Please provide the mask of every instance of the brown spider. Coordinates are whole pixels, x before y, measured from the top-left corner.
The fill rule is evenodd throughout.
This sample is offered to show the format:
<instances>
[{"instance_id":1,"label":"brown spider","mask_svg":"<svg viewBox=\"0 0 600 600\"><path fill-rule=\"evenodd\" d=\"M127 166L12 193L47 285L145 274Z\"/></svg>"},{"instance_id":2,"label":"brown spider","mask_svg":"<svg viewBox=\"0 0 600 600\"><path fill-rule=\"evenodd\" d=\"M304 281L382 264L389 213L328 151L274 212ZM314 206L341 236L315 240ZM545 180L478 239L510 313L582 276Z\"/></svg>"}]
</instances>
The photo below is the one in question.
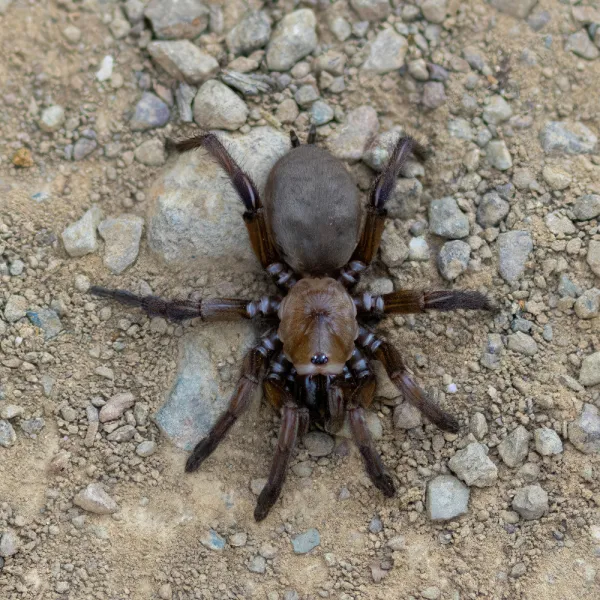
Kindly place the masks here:
<instances>
[{"instance_id":1,"label":"brown spider","mask_svg":"<svg viewBox=\"0 0 600 600\"><path fill-rule=\"evenodd\" d=\"M400 138L384 171L376 178L369 195L364 227L360 230L362 214L359 193L344 165L327 151L314 145L315 132L312 128L306 146L291 132L292 149L275 164L267 181L264 206L253 180L240 168L216 136L210 132L177 142L168 142L169 149L182 153L199 148L206 149L225 171L245 207L244 219L255 255L283 293L284 298L266 296L257 300L241 299L166 300L152 296L141 297L126 291L92 287L91 292L144 310L149 315L177 321L199 317L203 320L267 318L278 322L245 357L240 378L227 409L210 432L195 447L186 464L186 472L195 471L214 450L237 419L246 410L261 379L265 397L281 414L280 433L267 483L260 494L254 514L256 521L264 519L280 494L284 482L287 466L298 437L307 433L310 419L320 420L331 434L340 430L347 412L352 434L364 460L366 470L373 484L390 498L396 489L376 450L365 422L365 411L373 401L376 381L369 360L379 360L406 400L418 408L433 423L445 431L458 432L458 421L432 401L414 380L398 351L360 323L361 318L423 312L427 310L491 309L487 296L477 292L448 290L424 292L404 290L376 296L368 292L353 296L349 291L377 253L386 217L385 203L409 154L421 150L411 137Z\"/></svg>"}]
</instances>

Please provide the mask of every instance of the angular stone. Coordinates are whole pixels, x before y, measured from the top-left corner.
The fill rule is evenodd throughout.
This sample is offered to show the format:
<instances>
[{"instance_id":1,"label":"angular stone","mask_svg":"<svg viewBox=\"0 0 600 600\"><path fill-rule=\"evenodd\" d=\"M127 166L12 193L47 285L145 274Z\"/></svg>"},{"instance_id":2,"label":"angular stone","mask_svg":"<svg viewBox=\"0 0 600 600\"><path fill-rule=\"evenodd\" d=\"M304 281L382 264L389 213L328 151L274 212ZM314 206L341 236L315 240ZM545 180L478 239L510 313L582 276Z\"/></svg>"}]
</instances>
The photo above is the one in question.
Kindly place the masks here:
<instances>
[{"instance_id":1,"label":"angular stone","mask_svg":"<svg viewBox=\"0 0 600 600\"><path fill-rule=\"evenodd\" d=\"M407 40L392 29L383 29L376 37L370 45L368 57L362 66L363 70L379 74L382 74L399 69L404 65L404 61L408 50L408 44Z\"/></svg>"},{"instance_id":2,"label":"angular stone","mask_svg":"<svg viewBox=\"0 0 600 600\"><path fill-rule=\"evenodd\" d=\"M498 235L499 261L499 270L500 274L507 282L511 283L519 279L525 269L525 265L528 258L533 249L533 243L529 231L512 231Z\"/></svg>"},{"instance_id":3,"label":"angular stone","mask_svg":"<svg viewBox=\"0 0 600 600\"><path fill-rule=\"evenodd\" d=\"M152 166L154 167L163 165L166 161L166 155L163 143L158 139L151 139L145 141L137 147L134 153L134 157L138 162L147 166Z\"/></svg>"},{"instance_id":4,"label":"angular stone","mask_svg":"<svg viewBox=\"0 0 600 600\"><path fill-rule=\"evenodd\" d=\"M40 129L46 132L55 132L62 126L65 120L65 112L63 107L58 105L53 105L43 110L39 123Z\"/></svg>"},{"instance_id":5,"label":"angular stone","mask_svg":"<svg viewBox=\"0 0 600 600\"><path fill-rule=\"evenodd\" d=\"M269 41L271 34L271 22L267 13L262 11L256 12L247 12L242 19L226 36L226 42L229 49L234 55L244 54L248 54L265 46Z\"/></svg>"},{"instance_id":6,"label":"angular stone","mask_svg":"<svg viewBox=\"0 0 600 600\"><path fill-rule=\"evenodd\" d=\"M438 258L438 265L440 273L446 280L453 281L466 271L469 263L471 249L468 243L458 240L454 240L444 244L441 249Z\"/></svg>"},{"instance_id":7,"label":"angular stone","mask_svg":"<svg viewBox=\"0 0 600 600\"><path fill-rule=\"evenodd\" d=\"M12 529L8 529L4 531L0 537L0 557L5 558L15 555L18 552L20 544L18 535Z\"/></svg>"},{"instance_id":8,"label":"angular stone","mask_svg":"<svg viewBox=\"0 0 600 600\"><path fill-rule=\"evenodd\" d=\"M7 448L13 446L16 441L16 434L13 427L9 422L4 420L0 420L0 446Z\"/></svg>"},{"instance_id":9,"label":"angular stone","mask_svg":"<svg viewBox=\"0 0 600 600\"><path fill-rule=\"evenodd\" d=\"M495 227L499 223L507 216L510 209L510 205L506 200L502 199L497 192L492 191L484 195L478 207L477 214L477 221L483 228Z\"/></svg>"},{"instance_id":10,"label":"angular stone","mask_svg":"<svg viewBox=\"0 0 600 600\"><path fill-rule=\"evenodd\" d=\"M24 296L17 294L11 294L6 302L4 309L4 318L9 323L13 323L26 316L29 302Z\"/></svg>"},{"instance_id":11,"label":"angular stone","mask_svg":"<svg viewBox=\"0 0 600 600\"><path fill-rule=\"evenodd\" d=\"M456 201L453 197L446 197L431 202L429 209L429 219L431 232L447 239L455 239L464 238L469 235L469 224L468 217L460 209Z\"/></svg>"},{"instance_id":12,"label":"angular stone","mask_svg":"<svg viewBox=\"0 0 600 600\"><path fill-rule=\"evenodd\" d=\"M581 319L592 319L599 315L600 309L600 290L596 288L593 288L583 293L575 302L574 309L577 316Z\"/></svg>"},{"instance_id":13,"label":"angular stone","mask_svg":"<svg viewBox=\"0 0 600 600\"><path fill-rule=\"evenodd\" d=\"M512 158L504 140L491 140L486 147L486 155L489 165L501 171L509 170L512 166Z\"/></svg>"},{"instance_id":14,"label":"angular stone","mask_svg":"<svg viewBox=\"0 0 600 600\"><path fill-rule=\"evenodd\" d=\"M590 240L588 250L587 258L587 262L594 274L600 277L600 241L594 240Z\"/></svg>"},{"instance_id":15,"label":"angular stone","mask_svg":"<svg viewBox=\"0 0 600 600\"><path fill-rule=\"evenodd\" d=\"M535 5L537 4L538 0L491 0L491 5L501 12L502 12L514 17L523 19L527 17Z\"/></svg>"},{"instance_id":16,"label":"angular stone","mask_svg":"<svg viewBox=\"0 0 600 600\"><path fill-rule=\"evenodd\" d=\"M334 440L331 436L324 432L316 431L312 431L305 435L302 439L303 444L310 456L319 457L328 456L333 451L335 444Z\"/></svg>"},{"instance_id":17,"label":"angular stone","mask_svg":"<svg viewBox=\"0 0 600 600\"><path fill-rule=\"evenodd\" d=\"M362 21L379 21L387 18L391 12L391 6L389 0L350 0L351 5Z\"/></svg>"},{"instance_id":18,"label":"angular stone","mask_svg":"<svg viewBox=\"0 0 600 600\"><path fill-rule=\"evenodd\" d=\"M457 517L467 512L470 493L468 488L460 481L455 477L448 475L440 475L429 482L427 488L426 506L428 515L431 520L449 520Z\"/></svg>"},{"instance_id":19,"label":"angular stone","mask_svg":"<svg viewBox=\"0 0 600 600\"><path fill-rule=\"evenodd\" d=\"M111 514L116 512L119 508L117 504L105 491L100 483L90 483L87 487L79 492L73 500L74 504L87 511L96 514Z\"/></svg>"},{"instance_id":20,"label":"angular stone","mask_svg":"<svg viewBox=\"0 0 600 600\"><path fill-rule=\"evenodd\" d=\"M582 362L579 378L579 382L584 386L588 387L600 384L600 352L596 352L587 356Z\"/></svg>"},{"instance_id":21,"label":"angular stone","mask_svg":"<svg viewBox=\"0 0 600 600\"><path fill-rule=\"evenodd\" d=\"M565 50L573 52L576 55L587 60L593 60L600 56L600 51L591 40L586 30L581 30L574 33L569 36L565 45Z\"/></svg>"},{"instance_id":22,"label":"angular stone","mask_svg":"<svg viewBox=\"0 0 600 600\"><path fill-rule=\"evenodd\" d=\"M219 63L213 56L204 52L190 41L185 40L177 41L157 41L149 43L147 48L149 53L155 62L159 65L170 75L180 81L184 81L190 84L199 84L211 78L219 69Z\"/></svg>"},{"instance_id":23,"label":"angular stone","mask_svg":"<svg viewBox=\"0 0 600 600\"><path fill-rule=\"evenodd\" d=\"M328 138L328 145L329 149L334 155L343 160L356 161L360 160L368 143L377 132L379 128L379 124L376 111L371 106L361 106L347 113L345 123L340 126L333 135Z\"/></svg>"},{"instance_id":24,"label":"angular stone","mask_svg":"<svg viewBox=\"0 0 600 600\"><path fill-rule=\"evenodd\" d=\"M411 404L407 402L404 402L394 408L393 419L395 428L408 430L422 426L422 416L420 411Z\"/></svg>"},{"instance_id":25,"label":"angular stone","mask_svg":"<svg viewBox=\"0 0 600 600\"><path fill-rule=\"evenodd\" d=\"M520 331L508 336L508 348L511 350L527 356L533 356L538 353L538 346L533 337L530 336Z\"/></svg>"},{"instance_id":26,"label":"angular stone","mask_svg":"<svg viewBox=\"0 0 600 600\"><path fill-rule=\"evenodd\" d=\"M564 215L561 215L557 210L546 215L545 219L545 224L552 233L556 235L562 234L567 235L572 235L577 231L570 219Z\"/></svg>"},{"instance_id":27,"label":"angular stone","mask_svg":"<svg viewBox=\"0 0 600 600\"><path fill-rule=\"evenodd\" d=\"M316 18L313 11L309 9L300 9L286 15L278 24L272 36L267 49L266 58L268 68L273 71L288 71L297 62L309 54L315 49L317 44L316 23Z\"/></svg>"},{"instance_id":28,"label":"angular stone","mask_svg":"<svg viewBox=\"0 0 600 600\"><path fill-rule=\"evenodd\" d=\"M513 499L512 507L524 520L536 520L542 517L549 509L548 495L546 491L537 484L523 487L518 490Z\"/></svg>"},{"instance_id":29,"label":"angular stone","mask_svg":"<svg viewBox=\"0 0 600 600\"><path fill-rule=\"evenodd\" d=\"M102 219L103 215L102 211L98 206L94 205L76 222L66 228L61 235L66 252L72 257L80 257L93 252L97 249L96 228Z\"/></svg>"},{"instance_id":30,"label":"angular stone","mask_svg":"<svg viewBox=\"0 0 600 600\"><path fill-rule=\"evenodd\" d=\"M593 194L589 194L578 197L573 207L573 212L576 219L582 221L594 219L600 216L600 195Z\"/></svg>"},{"instance_id":31,"label":"angular stone","mask_svg":"<svg viewBox=\"0 0 600 600\"><path fill-rule=\"evenodd\" d=\"M600 416L598 408L591 404L584 404L582 412L575 421L569 423L568 430L569 441L580 451L586 454L600 453Z\"/></svg>"},{"instance_id":32,"label":"angular stone","mask_svg":"<svg viewBox=\"0 0 600 600\"><path fill-rule=\"evenodd\" d=\"M449 468L461 479L469 486L486 487L493 485L498 476L498 471L496 466L487 455L487 448L481 444L477 443L471 443L461 450L457 451L455 455L451 458L448 464Z\"/></svg>"},{"instance_id":33,"label":"angular stone","mask_svg":"<svg viewBox=\"0 0 600 600\"><path fill-rule=\"evenodd\" d=\"M149 92L145 92L137 104L129 124L132 130L139 131L162 127L169 121L170 115L169 106L154 94Z\"/></svg>"},{"instance_id":34,"label":"angular stone","mask_svg":"<svg viewBox=\"0 0 600 600\"><path fill-rule=\"evenodd\" d=\"M150 22L157 38L162 39L194 39L207 28L209 19L209 10L200 0L150 0L144 12L145 16Z\"/></svg>"},{"instance_id":35,"label":"angular stone","mask_svg":"<svg viewBox=\"0 0 600 600\"><path fill-rule=\"evenodd\" d=\"M563 444L557 432L552 429L545 427L535 429L534 435L536 451L543 456L548 456L562 453L563 449Z\"/></svg>"},{"instance_id":36,"label":"angular stone","mask_svg":"<svg viewBox=\"0 0 600 600\"><path fill-rule=\"evenodd\" d=\"M110 270L114 274L120 274L128 267L134 263L137 258L139 251L139 246L143 230L144 223L144 219L138 216L129 214L125 214L118 217L109 218L101 222L98 226L98 230L105 242L104 263Z\"/></svg>"},{"instance_id":37,"label":"angular stone","mask_svg":"<svg viewBox=\"0 0 600 600\"><path fill-rule=\"evenodd\" d=\"M193 112L195 122L202 128L207 130L216 129L237 130L245 123L249 112L248 106L241 98L226 85L216 80L209 80L201 86L194 100Z\"/></svg>"},{"instance_id":38,"label":"angular stone","mask_svg":"<svg viewBox=\"0 0 600 600\"><path fill-rule=\"evenodd\" d=\"M523 426L519 425L516 429L511 432L498 446L498 451L504 463L508 466L513 468L518 466L526 460L529 449L529 442L531 435Z\"/></svg>"},{"instance_id":39,"label":"angular stone","mask_svg":"<svg viewBox=\"0 0 600 600\"><path fill-rule=\"evenodd\" d=\"M569 154L581 154L594 152L597 144L597 138L588 127L578 122L552 121L545 124L540 133L540 142L545 153L557 152Z\"/></svg>"},{"instance_id":40,"label":"angular stone","mask_svg":"<svg viewBox=\"0 0 600 600\"><path fill-rule=\"evenodd\" d=\"M54 339L63 329L61 321L57 313L53 309L43 309L27 311L27 316L33 325L41 329L44 333L44 340Z\"/></svg>"},{"instance_id":41,"label":"angular stone","mask_svg":"<svg viewBox=\"0 0 600 600\"><path fill-rule=\"evenodd\" d=\"M490 100L490 102L484 107L483 114L483 118L486 123L493 125L498 125L508 120L512 115L512 108L502 96L494 95Z\"/></svg>"},{"instance_id":42,"label":"angular stone","mask_svg":"<svg viewBox=\"0 0 600 600\"><path fill-rule=\"evenodd\" d=\"M320 535L317 529L312 528L303 533L294 536L291 540L295 555L296 554L306 554L316 547L320 545Z\"/></svg>"}]
</instances>

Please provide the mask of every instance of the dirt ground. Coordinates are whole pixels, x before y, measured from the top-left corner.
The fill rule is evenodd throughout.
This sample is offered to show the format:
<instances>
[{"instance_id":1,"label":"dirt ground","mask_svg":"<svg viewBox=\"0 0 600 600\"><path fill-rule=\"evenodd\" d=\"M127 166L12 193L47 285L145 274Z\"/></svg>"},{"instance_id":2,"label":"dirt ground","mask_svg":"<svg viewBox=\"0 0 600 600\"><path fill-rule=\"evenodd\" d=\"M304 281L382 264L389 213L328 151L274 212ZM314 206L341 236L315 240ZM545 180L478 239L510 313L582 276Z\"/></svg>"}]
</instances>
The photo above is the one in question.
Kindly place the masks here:
<instances>
[{"instance_id":1,"label":"dirt ground","mask_svg":"<svg viewBox=\"0 0 600 600\"><path fill-rule=\"evenodd\" d=\"M582 359L600 348L600 317L585 321L553 302L560 272L544 272L549 259L566 259L565 273L584 290L600 286L581 252L569 255L543 220L553 210L570 207L581 194L600 193L600 163L596 154L545 155L538 136L546 121L576 120L600 135L600 59L586 60L564 49L566 37L581 28L571 17L571 2L540 0L534 11L546 10L551 19L540 31L480 0L453 3L432 60L450 70L444 105L429 111L421 104L421 84L399 71L373 77L347 65L346 89L332 101L346 111L367 103L378 111L381 132L400 124L433 149L421 180L424 190L419 219L426 219L428 200L456 194L467 204L480 192L466 185L468 154L476 145L449 135L448 121L457 117L478 118L465 107L464 94L473 94L480 108L491 95L501 92L524 123L503 130L514 165L502 173L483 161L474 171L490 190L511 182L518 170L528 169L538 183L515 192L503 230L529 230L535 246L521 280L509 286L498 274L497 250L459 278L454 287L487 290L499 303L503 317L457 313L385 320L380 329L401 348L426 388L442 391L451 380L459 393L441 395L446 407L461 419L460 436L443 435L431 425L405 430L392 427L393 404L378 398L373 407L384 427L378 448L397 482L398 497L386 500L369 482L353 444L340 438L332 455L313 459L301 444L291 464L309 463L309 476L290 471L281 499L264 522L254 523L252 481L267 476L279 418L258 400L196 475L183 474L186 453L171 444L152 421L137 427L137 437L158 442L157 451L146 459L135 454L138 439L114 444L102 428L93 446L85 445L89 401L128 391L154 415L174 383L181 337L204 327L216 336L229 325L192 323L155 330L147 317L129 309L93 299L77 282L84 275L89 282L138 291L142 284L170 298L195 291L209 297L224 289L273 294L274 288L258 267L250 274L198 258L190 264L166 265L148 248L144 234L136 263L119 276L109 274L101 250L76 259L67 255L60 233L95 203L108 215L148 214L147 188L163 167L145 167L132 157L144 140L173 136L195 129L173 118L163 128L133 132L128 124L144 75L167 96L175 81L156 67L133 33L118 40L109 27L121 3L110 0L13 1L0 16L0 268L0 316L11 294L23 295L31 307L51 307L60 315L63 331L51 340L27 318L0 321L0 406L15 405L23 410L12 422L18 437L11 447L0 447L0 535L9 529L17 534L19 551L0 560L0 599L282 599L394 600L411 598L561 600L600 598L600 461L597 454L583 454L566 441L565 430L586 401L600 407L598 387L571 389L560 376L578 377ZM485 414L490 430L484 438L499 475L490 487L471 487L468 513L450 521L434 522L426 515L426 482L447 470L447 460L469 441L469 419L475 411ZM502 463L495 446L519 423L532 432L540 423L559 431L565 451L550 457L537 454L531 441L527 461L538 473L534 476ZM533 357L505 349L500 370L488 370L478 365L489 333L510 334L509 324L516 316L529 319L541 350ZM377 261L366 283L388 279L396 287L448 287L435 266L441 240L431 236L432 260L389 267ZM513 519L512 500L516 489L535 481L549 494L549 509L541 519ZM90 483L101 482L120 508L112 515L91 514L72 503L76 494ZM299 5L316 10L320 43L344 50L327 26L325 2L265 2L265 9L282 15ZM233 346L210 357L235 373L251 324L227 330ZM63 149L88 128L94 131L99 146L82 161L66 160ZM37 125L44 107L60 104L73 125L48 134ZM476 47L490 69L469 92L465 86L473 71L461 57L464 47ZM320 545L305 555L295 553L290 540L313 527L320 532ZM568 188L554 192L541 175L545 166L560 167L572 177ZM224 7L225 27L262 2L211 2ZM106 54L113 56L122 81L99 83L94 76ZM273 115L278 104L267 95L245 98L249 106ZM225 34L209 33L201 42L222 59ZM42 417L44 428L29 434L18 423ZM63 31L72 24L82 32L80 42L70 43ZM33 163L17 167L14 153L27 148ZM360 163L351 167L360 184L372 171ZM344 1L336 5L351 23L360 20ZM210 530L226 541L223 549L210 549ZM599 236L596 230L580 228L582 240ZM542 341L542 329L551 323L552 342ZM114 157L105 156L109 143L121 144ZM298 135L306 136L309 120L299 120ZM408 241L410 223L396 222Z\"/></svg>"}]
</instances>

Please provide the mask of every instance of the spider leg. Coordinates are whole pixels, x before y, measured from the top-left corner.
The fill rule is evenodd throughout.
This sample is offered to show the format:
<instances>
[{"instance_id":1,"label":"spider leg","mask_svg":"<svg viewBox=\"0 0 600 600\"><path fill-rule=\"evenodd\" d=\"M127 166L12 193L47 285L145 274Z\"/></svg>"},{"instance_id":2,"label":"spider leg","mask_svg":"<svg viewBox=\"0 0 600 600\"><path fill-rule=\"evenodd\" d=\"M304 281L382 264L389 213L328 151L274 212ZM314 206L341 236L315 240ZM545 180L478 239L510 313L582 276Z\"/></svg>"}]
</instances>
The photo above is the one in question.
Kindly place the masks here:
<instances>
[{"instance_id":1,"label":"spider leg","mask_svg":"<svg viewBox=\"0 0 600 600\"><path fill-rule=\"evenodd\" d=\"M271 234L267 225L265 213L257 187L249 175L242 170L215 134L211 133L205 133L180 141L166 140L166 150L182 153L203 147L214 158L227 174L232 184L246 209L243 216L253 250L261 264L275 278L277 285L284 287L291 287L296 281L294 275L281 259L277 250L275 241Z\"/></svg>"},{"instance_id":2,"label":"spider leg","mask_svg":"<svg viewBox=\"0 0 600 600\"><path fill-rule=\"evenodd\" d=\"M392 193L401 170L411 153L423 154L423 150L412 137L402 137L395 146L389 161L382 173L376 178L370 192L365 222L360 239L348 266L344 267L340 274L339 280L349 287L353 285L358 281L356 268L350 268L351 263L362 263L363 269L372 262L377 253L384 228L387 212L384 205Z\"/></svg>"},{"instance_id":3,"label":"spider leg","mask_svg":"<svg viewBox=\"0 0 600 600\"><path fill-rule=\"evenodd\" d=\"M490 299L484 294L474 291L450 290L429 291L407 290L402 290L382 295L374 295L368 292L353 297L358 313L379 315L390 314L409 314L420 313L430 310L450 311L459 309L470 310L483 310L494 311L495 307Z\"/></svg>"},{"instance_id":4,"label":"spider leg","mask_svg":"<svg viewBox=\"0 0 600 600\"><path fill-rule=\"evenodd\" d=\"M455 417L440 408L415 381L410 370L406 366L399 352L390 344L380 339L363 327L360 327L357 344L366 350L368 354L382 363L390 379L403 394L406 400L421 411L429 420L442 430L454 433L459 432L459 425Z\"/></svg>"},{"instance_id":5,"label":"spider leg","mask_svg":"<svg viewBox=\"0 0 600 600\"><path fill-rule=\"evenodd\" d=\"M374 374L365 356L357 347L356 347L348 363L350 370L358 384L354 389L348 403L348 409L350 426L354 440L362 456L366 471L373 484L387 497L392 497L395 493L395 486L391 477L387 472L379 454L376 449L371 435L368 429L365 417L365 408L369 407L373 400L376 386Z\"/></svg>"},{"instance_id":6,"label":"spider leg","mask_svg":"<svg viewBox=\"0 0 600 600\"><path fill-rule=\"evenodd\" d=\"M278 441L273 458L271 469L266 483L258 498L254 514L255 519L258 523L264 519L280 495L286 476L289 460L296 444L299 432L303 423L308 421L308 409L296 406L290 394L282 409L282 417Z\"/></svg>"},{"instance_id":7,"label":"spider leg","mask_svg":"<svg viewBox=\"0 0 600 600\"><path fill-rule=\"evenodd\" d=\"M316 128L316 124L312 123L309 129L309 131L307 139L307 144L311 145L316 143L316 138L317 133Z\"/></svg>"},{"instance_id":8,"label":"spider leg","mask_svg":"<svg viewBox=\"0 0 600 600\"><path fill-rule=\"evenodd\" d=\"M141 296L125 290L104 288L98 286L94 286L89 289L91 294L100 297L109 298L128 306L140 308L150 316L160 316L176 322L199 317L204 321L249 319L259 316L275 316L279 308L280 298L266 296L254 301L244 299L214 298L192 301L180 299L168 300L151 295Z\"/></svg>"},{"instance_id":9,"label":"spider leg","mask_svg":"<svg viewBox=\"0 0 600 600\"><path fill-rule=\"evenodd\" d=\"M231 427L250 405L255 391L258 387L261 371L269 362L274 352L282 346L275 332L269 332L261 339L260 343L250 350L244 360L241 376L235 389L226 412L220 417L207 436L197 444L186 462L185 472L191 472L197 470L204 460L210 455L225 436Z\"/></svg>"}]
</instances>

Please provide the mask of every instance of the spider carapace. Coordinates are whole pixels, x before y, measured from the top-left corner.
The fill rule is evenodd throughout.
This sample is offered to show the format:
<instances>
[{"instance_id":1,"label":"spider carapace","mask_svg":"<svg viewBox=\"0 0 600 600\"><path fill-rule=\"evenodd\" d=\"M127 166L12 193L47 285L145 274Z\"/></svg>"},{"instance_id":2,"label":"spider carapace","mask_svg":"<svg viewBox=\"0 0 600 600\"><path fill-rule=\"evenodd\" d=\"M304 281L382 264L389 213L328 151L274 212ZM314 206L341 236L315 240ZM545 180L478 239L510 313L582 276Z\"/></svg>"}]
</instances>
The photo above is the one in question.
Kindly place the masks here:
<instances>
[{"instance_id":1,"label":"spider carapace","mask_svg":"<svg viewBox=\"0 0 600 600\"><path fill-rule=\"evenodd\" d=\"M402 290L381 295L351 293L363 270L369 266L378 251L386 217L385 204L394 189L399 173L411 153L420 153L420 148L410 136L399 139L384 170L375 180L369 194L365 214L358 191L344 165L329 152L315 145L315 131L312 127L307 144L301 145L295 133L291 133L292 149L276 162L268 177L263 202L252 179L237 164L215 134L206 133L181 141L167 143L168 149L181 153L203 148L223 168L244 205L244 218L252 248L263 267L271 274L282 295L251 299L164 300L153 296L139 296L126 291L94 287L91 293L144 309L147 314L177 321L199 317L205 321L266 317L275 324L245 356L240 376L226 412L219 418L210 433L196 445L186 464L186 472L195 471L209 456L250 403L254 390L262 383L264 395L281 415L280 431L268 480L259 496L254 514L256 521L264 519L280 494L291 454L298 438L307 432L311 419L322 419L325 429L333 434L341 429L346 417L372 483L388 497L396 493L393 479L384 466L366 425L365 414L375 395L375 377L369 361L379 360L406 400L418 408L429 420L445 431L457 432L459 422L433 402L417 384L398 351L367 328L364 319L394 314L419 313L429 310L491 309L487 296L477 292L448 290L425 292Z\"/></svg>"}]
</instances>

